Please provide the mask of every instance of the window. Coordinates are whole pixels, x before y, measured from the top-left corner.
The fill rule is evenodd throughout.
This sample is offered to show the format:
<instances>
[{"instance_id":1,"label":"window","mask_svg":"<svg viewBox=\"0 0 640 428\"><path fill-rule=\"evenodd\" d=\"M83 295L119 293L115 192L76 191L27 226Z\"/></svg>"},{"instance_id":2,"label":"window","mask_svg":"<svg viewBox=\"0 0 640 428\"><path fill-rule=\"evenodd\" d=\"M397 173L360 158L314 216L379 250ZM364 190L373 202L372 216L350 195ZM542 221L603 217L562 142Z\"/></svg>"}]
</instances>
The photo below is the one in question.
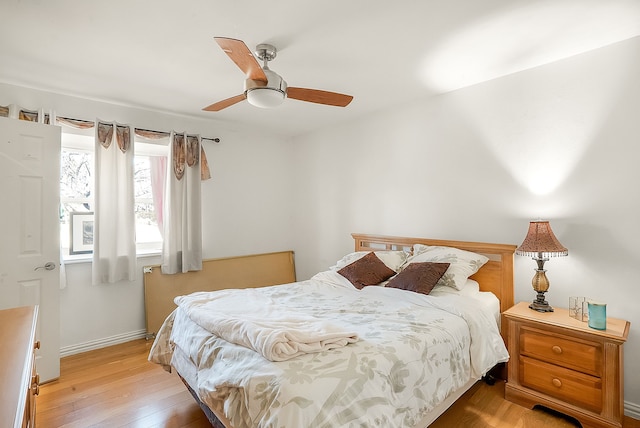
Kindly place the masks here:
<instances>
[{"instance_id":1,"label":"window","mask_svg":"<svg viewBox=\"0 0 640 428\"><path fill-rule=\"evenodd\" d=\"M87 255L81 256L70 255L71 244L71 213L89 213L94 211L93 191L94 185L94 129L79 130L63 128L62 139L60 184L60 238L63 254L68 258L81 258ZM154 190L152 184L153 171L154 167L161 167L166 161L167 146L162 144L156 144L135 140L134 175L135 215L136 225L136 244L138 253L151 252L159 252L162 247L162 237L158 226L158 222L154 205Z\"/></svg>"}]
</instances>

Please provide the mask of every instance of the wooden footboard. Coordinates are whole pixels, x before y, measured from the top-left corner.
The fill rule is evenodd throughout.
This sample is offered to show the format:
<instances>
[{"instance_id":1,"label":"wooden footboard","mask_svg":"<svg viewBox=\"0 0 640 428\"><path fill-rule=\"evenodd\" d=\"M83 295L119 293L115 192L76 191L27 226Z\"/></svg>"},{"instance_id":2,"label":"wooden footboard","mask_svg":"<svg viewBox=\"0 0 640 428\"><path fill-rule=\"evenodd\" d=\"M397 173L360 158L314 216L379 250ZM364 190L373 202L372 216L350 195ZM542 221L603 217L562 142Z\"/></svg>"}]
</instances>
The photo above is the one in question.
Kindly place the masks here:
<instances>
[{"instance_id":1,"label":"wooden footboard","mask_svg":"<svg viewBox=\"0 0 640 428\"><path fill-rule=\"evenodd\" d=\"M176 306L173 301L176 296L189 294L198 291L212 291L233 288L249 288L289 283L296 281L293 251L278 252L217 259L204 260L202 271L182 273L167 275L162 274L159 265L144 267L145 312L147 337L154 337L167 316L174 310Z\"/></svg>"}]
</instances>

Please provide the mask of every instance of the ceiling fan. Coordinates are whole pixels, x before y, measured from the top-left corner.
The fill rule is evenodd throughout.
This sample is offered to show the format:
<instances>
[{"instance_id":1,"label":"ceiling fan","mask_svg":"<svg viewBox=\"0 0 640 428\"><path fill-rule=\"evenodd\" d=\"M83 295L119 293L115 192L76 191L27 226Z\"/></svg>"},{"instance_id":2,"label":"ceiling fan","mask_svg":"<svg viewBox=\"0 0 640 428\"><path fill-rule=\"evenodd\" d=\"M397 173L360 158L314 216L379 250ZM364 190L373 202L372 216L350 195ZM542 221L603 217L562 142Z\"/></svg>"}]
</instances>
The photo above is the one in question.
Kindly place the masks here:
<instances>
[{"instance_id":1,"label":"ceiling fan","mask_svg":"<svg viewBox=\"0 0 640 428\"><path fill-rule=\"evenodd\" d=\"M259 44L256 48L255 55L264 62L262 68L252 53L243 41L231 38L215 37L214 39L222 49L240 69L246 76L243 93L215 103L203 108L204 111L219 111L238 103L246 99L252 105L263 108L270 108L278 106L287 98L327 105L345 107L352 101L353 96L320 90L294 87L289 87L282 77L269 69L268 62L276 58L277 50L272 44Z\"/></svg>"}]
</instances>

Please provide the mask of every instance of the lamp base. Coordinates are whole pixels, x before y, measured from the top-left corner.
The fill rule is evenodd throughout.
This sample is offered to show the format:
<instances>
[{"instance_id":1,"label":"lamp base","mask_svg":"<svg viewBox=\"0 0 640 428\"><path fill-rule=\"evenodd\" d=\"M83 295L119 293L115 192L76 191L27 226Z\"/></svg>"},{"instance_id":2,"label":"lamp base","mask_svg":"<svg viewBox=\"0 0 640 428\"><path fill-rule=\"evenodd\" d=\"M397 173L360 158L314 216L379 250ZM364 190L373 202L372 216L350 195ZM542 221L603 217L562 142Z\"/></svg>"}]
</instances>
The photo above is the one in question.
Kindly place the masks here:
<instances>
[{"instance_id":1,"label":"lamp base","mask_svg":"<svg viewBox=\"0 0 640 428\"><path fill-rule=\"evenodd\" d=\"M529 306L529 308L535 310L539 312L554 312L553 306L552 308L545 299L544 297L544 293L542 292L538 292L537 295L536 300L533 301Z\"/></svg>"}]
</instances>

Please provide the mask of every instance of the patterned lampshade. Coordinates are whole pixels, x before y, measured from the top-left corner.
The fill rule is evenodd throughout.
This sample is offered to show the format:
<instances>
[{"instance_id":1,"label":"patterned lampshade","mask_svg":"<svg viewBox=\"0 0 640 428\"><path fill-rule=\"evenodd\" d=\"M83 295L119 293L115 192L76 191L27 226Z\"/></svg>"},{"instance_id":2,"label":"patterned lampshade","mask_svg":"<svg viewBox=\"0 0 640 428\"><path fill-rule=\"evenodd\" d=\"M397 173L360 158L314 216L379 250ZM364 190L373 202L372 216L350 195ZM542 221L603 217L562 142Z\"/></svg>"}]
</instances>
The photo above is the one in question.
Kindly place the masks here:
<instances>
[{"instance_id":1,"label":"patterned lampshade","mask_svg":"<svg viewBox=\"0 0 640 428\"><path fill-rule=\"evenodd\" d=\"M516 250L516 254L526 256L530 256L536 258L545 258L561 256L568 256L568 250L558 241L553 232L548 221L531 221L529 227L527 234L522 244Z\"/></svg>"}]
</instances>

